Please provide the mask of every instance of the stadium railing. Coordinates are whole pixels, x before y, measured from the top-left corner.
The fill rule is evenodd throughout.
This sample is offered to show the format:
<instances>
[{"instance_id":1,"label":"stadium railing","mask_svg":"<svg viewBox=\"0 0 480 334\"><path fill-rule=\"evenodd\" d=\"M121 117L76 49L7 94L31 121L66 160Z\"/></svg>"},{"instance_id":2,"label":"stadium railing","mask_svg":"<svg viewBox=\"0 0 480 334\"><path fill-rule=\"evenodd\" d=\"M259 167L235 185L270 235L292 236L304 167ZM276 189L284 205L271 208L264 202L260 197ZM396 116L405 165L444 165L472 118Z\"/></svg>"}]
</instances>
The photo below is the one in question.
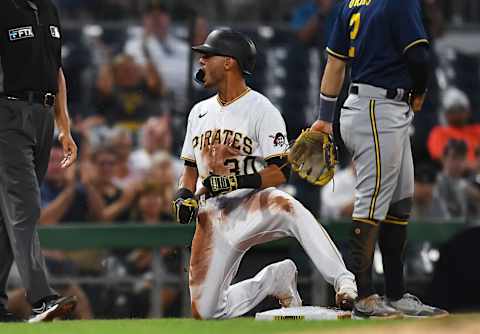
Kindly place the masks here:
<instances>
[{"instance_id":1,"label":"stadium railing","mask_svg":"<svg viewBox=\"0 0 480 334\"><path fill-rule=\"evenodd\" d=\"M137 248L151 248L153 255L152 267L153 277L153 287L151 291L151 315L155 317L161 317L163 312L160 297L163 284L172 283L183 284L183 288L188 292L188 275L174 276L165 273L160 247L171 246L190 246L195 229L195 225L162 224L152 225L139 224L110 225L100 224L82 223L80 224L68 224L57 226L39 226L39 231L42 247L46 249L69 250L94 249ZM415 242L427 241L439 244L447 241L466 226L465 222L455 222L451 221L423 222L411 223L409 227L409 242ZM53 277L53 282L60 283L73 280L79 283L104 284L108 283L112 284L124 282L133 283L137 278L126 276L121 278L109 277L83 277L63 279ZM352 225L346 221L322 222L334 241L338 242L348 240ZM328 292L326 284L311 284L312 305L325 305ZM296 244L296 240L287 238L282 240L272 242L259 246L260 248L284 249ZM318 271L312 270L312 275L305 281L314 282L323 282ZM188 248L186 247L180 253L186 269L188 267ZM187 316L188 304L188 298L184 298L183 313Z\"/></svg>"}]
</instances>

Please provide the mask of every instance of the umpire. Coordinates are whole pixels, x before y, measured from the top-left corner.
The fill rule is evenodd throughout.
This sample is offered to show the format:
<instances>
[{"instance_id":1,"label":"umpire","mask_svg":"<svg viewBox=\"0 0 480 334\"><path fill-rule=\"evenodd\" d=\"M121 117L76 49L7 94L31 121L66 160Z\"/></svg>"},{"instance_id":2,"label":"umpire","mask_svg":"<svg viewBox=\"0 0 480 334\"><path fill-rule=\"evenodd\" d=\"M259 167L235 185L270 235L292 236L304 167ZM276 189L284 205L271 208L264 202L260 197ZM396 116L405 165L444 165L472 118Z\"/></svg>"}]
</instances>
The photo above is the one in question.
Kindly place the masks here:
<instances>
[{"instance_id":1,"label":"umpire","mask_svg":"<svg viewBox=\"0 0 480 334\"><path fill-rule=\"evenodd\" d=\"M59 130L59 139L63 147L64 157L60 163L63 168L67 168L73 164L77 156L77 147L71 136L67 107L65 78L61 66L61 54L62 34L57 10L51 0L1 0L0 5L0 58L4 76L4 92L0 96L0 273L0 322L19 320L6 309L6 283L13 261L15 261L25 289L28 302L32 305L32 316L28 322L46 321L65 315L75 307L76 297L66 297L60 298L48 283L44 259L41 252L36 226L40 213L40 199L39 186L46 172L52 141L55 121Z\"/></svg>"}]
</instances>

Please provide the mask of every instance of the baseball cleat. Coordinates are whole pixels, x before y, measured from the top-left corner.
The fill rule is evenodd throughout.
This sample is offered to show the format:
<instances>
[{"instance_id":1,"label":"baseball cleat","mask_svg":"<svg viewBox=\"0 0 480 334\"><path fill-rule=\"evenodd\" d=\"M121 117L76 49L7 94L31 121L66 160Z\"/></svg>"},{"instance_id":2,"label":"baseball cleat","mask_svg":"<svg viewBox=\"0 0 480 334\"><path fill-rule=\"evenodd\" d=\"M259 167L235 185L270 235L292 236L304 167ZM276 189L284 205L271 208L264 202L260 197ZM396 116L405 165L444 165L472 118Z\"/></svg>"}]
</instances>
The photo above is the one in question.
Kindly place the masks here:
<instances>
[{"instance_id":1,"label":"baseball cleat","mask_svg":"<svg viewBox=\"0 0 480 334\"><path fill-rule=\"evenodd\" d=\"M352 315L352 319L399 319L403 317L403 313L389 306L385 303L384 299L377 294L373 294L354 303Z\"/></svg>"},{"instance_id":2,"label":"baseball cleat","mask_svg":"<svg viewBox=\"0 0 480 334\"><path fill-rule=\"evenodd\" d=\"M403 313L405 317L412 318L438 318L445 317L450 314L445 310L427 305L422 303L417 297L409 293L405 293L402 298L396 301L387 301L387 304L393 308Z\"/></svg>"},{"instance_id":3,"label":"baseball cleat","mask_svg":"<svg viewBox=\"0 0 480 334\"><path fill-rule=\"evenodd\" d=\"M66 316L72 312L75 308L77 303L77 298L74 296L67 297L63 297L51 300L47 302L43 302L42 306L37 308L32 308L32 317L28 321L28 323L32 323L43 322L51 321L56 318L62 318Z\"/></svg>"},{"instance_id":4,"label":"baseball cleat","mask_svg":"<svg viewBox=\"0 0 480 334\"><path fill-rule=\"evenodd\" d=\"M297 287L297 278L298 272L296 266L292 260L286 260L279 263L279 267L277 272L278 282L278 286L275 293L273 295L278 299L281 306L285 308L292 307L298 307L302 306L302 301L298 292Z\"/></svg>"}]
</instances>

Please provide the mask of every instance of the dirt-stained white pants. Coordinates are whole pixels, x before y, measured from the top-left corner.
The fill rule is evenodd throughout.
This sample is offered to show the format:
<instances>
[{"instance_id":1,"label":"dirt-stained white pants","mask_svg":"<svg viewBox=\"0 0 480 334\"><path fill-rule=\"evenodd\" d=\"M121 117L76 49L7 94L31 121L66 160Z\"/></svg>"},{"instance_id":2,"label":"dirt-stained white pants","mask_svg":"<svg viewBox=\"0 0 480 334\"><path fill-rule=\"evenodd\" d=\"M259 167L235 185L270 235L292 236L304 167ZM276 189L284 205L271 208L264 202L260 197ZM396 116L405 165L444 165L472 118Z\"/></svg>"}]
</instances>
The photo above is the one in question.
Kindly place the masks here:
<instances>
[{"instance_id":1,"label":"dirt-stained white pants","mask_svg":"<svg viewBox=\"0 0 480 334\"><path fill-rule=\"evenodd\" d=\"M326 281L333 285L337 292L345 281L354 286L354 275L347 270L339 252L327 233L310 212L291 196L275 188L269 188L261 190L237 190L226 195L208 199L200 208L196 230L192 245L192 251L190 265L190 288L193 317L203 319L216 319L237 317L247 312L272 293L272 285L276 272L275 264L267 266L253 278L231 285L243 257L247 250L253 246L269 241L291 236L297 239Z\"/></svg>"}]
</instances>

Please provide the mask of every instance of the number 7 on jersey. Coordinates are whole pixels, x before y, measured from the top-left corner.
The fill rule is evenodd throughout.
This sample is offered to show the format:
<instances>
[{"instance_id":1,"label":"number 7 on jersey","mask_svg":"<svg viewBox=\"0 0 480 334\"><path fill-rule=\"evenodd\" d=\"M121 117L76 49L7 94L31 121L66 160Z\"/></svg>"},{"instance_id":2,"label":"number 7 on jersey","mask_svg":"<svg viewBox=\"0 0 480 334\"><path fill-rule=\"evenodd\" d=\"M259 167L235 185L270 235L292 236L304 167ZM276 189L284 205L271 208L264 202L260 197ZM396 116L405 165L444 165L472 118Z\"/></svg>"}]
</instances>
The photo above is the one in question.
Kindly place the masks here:
<instances>
[{"instance_id":1,"label":"number 7 on jersey","mask_svg":"<svg viewBox=\"0 0 480 334\"><path fill-rule=\"evenodd\" d=\"M350 39L352 43L357 38L359 31L361 18L361 14L360 13L356 13L351 16L349 25L351 29L350 34ZM349 50L349 57L354 59L355 55L355 47L351 46Z\"/></svg>"}]
</instances>

